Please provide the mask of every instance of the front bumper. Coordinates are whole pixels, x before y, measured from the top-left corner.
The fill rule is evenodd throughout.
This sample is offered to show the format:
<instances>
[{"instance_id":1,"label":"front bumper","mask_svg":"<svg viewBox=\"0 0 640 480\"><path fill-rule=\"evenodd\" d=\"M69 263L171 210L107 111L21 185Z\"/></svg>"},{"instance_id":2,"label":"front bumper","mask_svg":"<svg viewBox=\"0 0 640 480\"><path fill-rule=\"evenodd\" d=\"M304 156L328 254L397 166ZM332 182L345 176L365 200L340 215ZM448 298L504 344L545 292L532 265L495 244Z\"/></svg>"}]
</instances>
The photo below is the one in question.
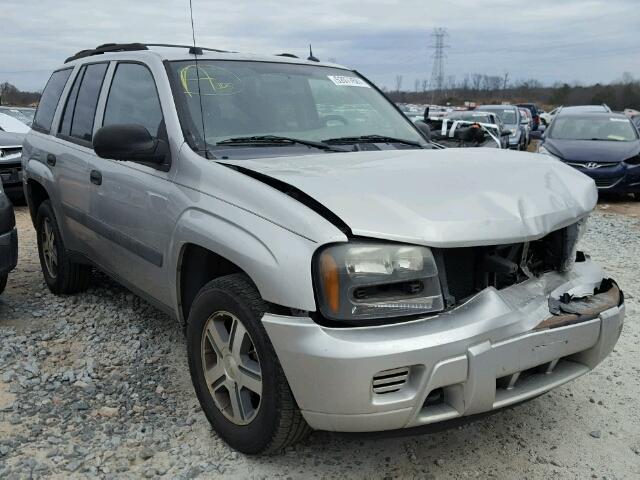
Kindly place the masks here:
<instances>
[{"instance_id":1,"label":"front bumper","mask_svg":"<svg viewBox=\"0 0 640 480\"><path fill-rule=\"evenodd\" d=\"M621 162L615 165L602 167L594 169L589 169L581 163L573 162L568 163L581 172L592 178L596 184L599 192L603 192L619 194L632 193L640 193L640 165L631 165Z\"/></svg>"},{"instance_id":2,"label":"front bumper","mask_svg":"<svg viewBox=\"0 0 640 480\"><path fill-rule=\"evenodd\" d=\"M18 258L18 237L16 228L12 228L9 232L0 235L0 275L6 274L13 270L16 267Z\"/></svg>"},{"instance_id":3,"label":"front bumper","mask_svg":"<svg viewBox=\"0 0 640 480\"><path fill-rule=\"evenodd\" d=\"M585 321L547 330L534 329L550 316L549 297L556 298L572 289L592 288L603 279L603 271L589 260L577 264L570 273L553 272L501 290L488 288L454 310L429 318L387 326L337 329L322 327L306 317L289 317L266 314L263 321L297 402L310 426L317 429L337 431L378 431L418 426L497 409L537 396L593 369L613 348L621 332L624 315L624 303L608 308Z\"/></svg>"}]
</instances>

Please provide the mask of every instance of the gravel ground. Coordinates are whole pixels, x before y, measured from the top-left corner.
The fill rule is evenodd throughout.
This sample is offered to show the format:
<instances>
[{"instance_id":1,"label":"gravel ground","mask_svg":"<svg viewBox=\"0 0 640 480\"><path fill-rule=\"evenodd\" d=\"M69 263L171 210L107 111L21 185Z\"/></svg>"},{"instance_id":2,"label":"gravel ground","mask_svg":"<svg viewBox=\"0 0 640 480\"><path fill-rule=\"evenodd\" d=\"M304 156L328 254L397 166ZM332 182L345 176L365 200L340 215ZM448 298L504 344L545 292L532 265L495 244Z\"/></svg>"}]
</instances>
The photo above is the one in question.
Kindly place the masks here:
<instances>
[{"instance_id":1,"label":"gravel ground","mask_svg":"<svg viewBox=\"0 0 640 480\"><path fill-rule=\"evenodd\" d=\"M590 222L590 232L582 246L618 280L627 295L627 322L616 350L593 372L528 403L475 422L439 433L394 435L344 435L316 432L305 442L277 457L249 458L230 450L211 430L195 399L188 373L184 338L177 323L98 273L94 275L92 288L84 294L67 297L52 297L42 281L33 232L26 207L16 209L21 246L19 264L0 303L0 478L154 477L164 475L170 478L475 478L640 478L640 369L638 312L640 257L640 209L633 208L623 215L603 204Z\"/></svg>"}]
</instances>

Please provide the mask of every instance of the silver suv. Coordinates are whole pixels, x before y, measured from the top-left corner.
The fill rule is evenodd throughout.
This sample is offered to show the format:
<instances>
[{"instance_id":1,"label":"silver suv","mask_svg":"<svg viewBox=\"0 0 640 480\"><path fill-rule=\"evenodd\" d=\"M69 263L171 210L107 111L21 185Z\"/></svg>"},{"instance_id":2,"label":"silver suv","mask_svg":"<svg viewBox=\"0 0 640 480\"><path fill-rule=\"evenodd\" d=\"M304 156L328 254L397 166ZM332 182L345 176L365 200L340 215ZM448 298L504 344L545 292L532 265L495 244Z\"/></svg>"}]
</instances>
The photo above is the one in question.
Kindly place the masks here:
<instances>
[{"instance_id":1,"label":"silver suv","mask_svg":"<svg viewBox=\"0 0 640 480\"><path fill-rule=\"evenodd\" d=\"M37 236L43 275L52 293L77 293L88 286L91 265L102 270L185 325L191 376L201 407L218 434L232 446L246 453L274 452L303 438L310 429L359 432L413 427L489 411L530 399L591 370L613 349L623 325L624 307L621 290L576 246L598 197L592 179L547 156L488 149L436 149L371 82L350 69L287 55L261 57L201 48L111 44L76 54L51 76L23 148L24 186Z\"/></svg>"}]
</instances>

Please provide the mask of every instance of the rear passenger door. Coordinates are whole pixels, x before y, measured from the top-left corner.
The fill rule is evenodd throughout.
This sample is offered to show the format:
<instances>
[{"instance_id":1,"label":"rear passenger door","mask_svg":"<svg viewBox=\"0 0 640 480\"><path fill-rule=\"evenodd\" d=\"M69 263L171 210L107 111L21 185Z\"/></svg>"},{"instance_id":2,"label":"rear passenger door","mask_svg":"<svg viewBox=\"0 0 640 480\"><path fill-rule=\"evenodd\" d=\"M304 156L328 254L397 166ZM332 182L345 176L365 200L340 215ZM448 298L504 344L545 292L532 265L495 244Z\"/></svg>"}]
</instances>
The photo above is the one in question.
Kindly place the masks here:
<instances>
[{"instance_id":1,"label":"rear passenger door","mask_svg":"<svg viewBox=\"0 0 640 480\"><path fill-rule=\"evenodd\" d=\"M168 180L172 172L130 161L119 161L93 157L90 171L101 180L92 186L91 215L95 220L100 232L98 255L98 263L131 288L161 301L168 298L168 283L164 274L169 239L175 220L173 210L167 199L167 191L173 186ZM153 137L168 141L162 106L152 71L147 65L138 62L122 61L116 64L104 103L101 126L118 124L123 125L134 124L144 126Z\"/></svg>"},{"instance_id":2,"label":"rear passenger door","mask_svg":"<svg viewBox=\"0 0 640 480\"><path fill-rule=\"evenodd\" d=\"M92 141L96 109L98 100L108 66L106 62L83 64L78 70L64 105L56 136L65 147L54 153L59 197L64 220L65 240L68 248L91 257L92 248L95 244L95 237L89 217L90 193L89 161L94 155Z\"/></svg>"}]
</instances>

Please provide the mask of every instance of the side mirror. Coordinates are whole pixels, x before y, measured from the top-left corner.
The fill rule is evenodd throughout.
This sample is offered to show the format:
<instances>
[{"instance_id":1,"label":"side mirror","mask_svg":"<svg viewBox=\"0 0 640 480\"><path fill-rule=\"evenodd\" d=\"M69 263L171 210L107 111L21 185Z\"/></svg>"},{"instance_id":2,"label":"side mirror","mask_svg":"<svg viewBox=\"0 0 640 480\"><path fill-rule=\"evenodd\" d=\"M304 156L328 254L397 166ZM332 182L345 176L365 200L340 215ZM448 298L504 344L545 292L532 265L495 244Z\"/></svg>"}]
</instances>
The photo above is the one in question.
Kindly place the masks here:
<instances>
[{"instance_id":1,"label":"side mirror","mask_svg":"<svg viewBox=\"0 0 640 480\"><path fill-rule=\"evenodd\" d=\"M95 134L93 140L94 150L99 157L109 159L124 161L132 161L168 170L169 165L168 158L169 149L166 141L154 138L144 126L136 124L115 124L102 127Z\"/></svg>"},{"instance_id":2,"label":"side mirror","mask_svg":"<svg viewBox=\"0 0 640 480\"><path fill-rule=\"evenodd\" d=\"M422 121L419 121L415 122L416 127L420 130L420 132L424 138L428 141L432 140L431 139L431 130L428 124Z\"/></svg>"},{"instance_id":3,"label":"side mirror","mask_svg":"<svg viewBox=\"0 0 640 480\"><path fill-rule=\"evenodd\" d=\"M501 132L502 137L503 136L510 136L512 133L512 131L508 129L506 129Z\"/></svg>"},{"instance_id":4,"label":"side mirror","mask_svg":"<svg viewBox=\"0 0 640 480\"><path fill-rule=\"evenodd\" d=\"M427 123L429 122L429 107L426 107L424 112L423 119L424 117L424 122Z\"/></svg>"}]
</instances>

